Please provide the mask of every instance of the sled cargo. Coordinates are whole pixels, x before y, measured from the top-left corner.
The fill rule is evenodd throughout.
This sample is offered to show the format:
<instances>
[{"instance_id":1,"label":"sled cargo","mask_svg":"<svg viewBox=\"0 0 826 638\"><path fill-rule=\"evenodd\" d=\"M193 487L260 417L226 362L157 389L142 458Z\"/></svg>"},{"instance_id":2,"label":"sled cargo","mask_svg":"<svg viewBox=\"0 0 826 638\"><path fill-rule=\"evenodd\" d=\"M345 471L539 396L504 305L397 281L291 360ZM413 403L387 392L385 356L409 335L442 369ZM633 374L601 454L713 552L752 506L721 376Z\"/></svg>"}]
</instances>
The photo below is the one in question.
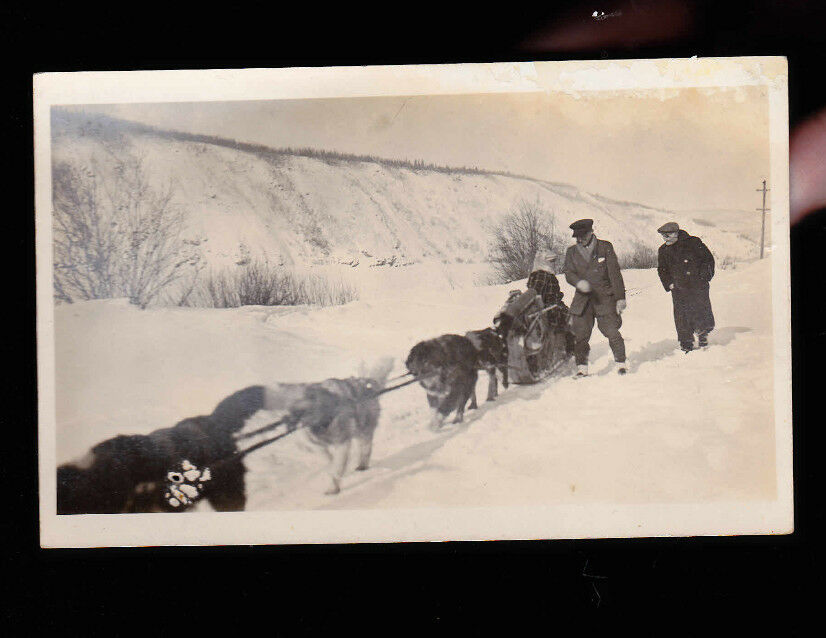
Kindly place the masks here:
<instances>
[{"instance_id":1,"label":"sled cargo","mask_svg":"<svg viewBox=\"0 0 826 638\"><path fill-rule=\"evenodd\" d=\"M553 304L546 307L542 302L542 297L529 287L527 290L513 297L497 317L508 316L510 325L506 338L508 357L508 373L509 381L519 384L532 384L544 379L558 370L571 358L566 349L566 331L554 327L549 320L549 314L561 306Z\"/></svg>"}]
</instances>

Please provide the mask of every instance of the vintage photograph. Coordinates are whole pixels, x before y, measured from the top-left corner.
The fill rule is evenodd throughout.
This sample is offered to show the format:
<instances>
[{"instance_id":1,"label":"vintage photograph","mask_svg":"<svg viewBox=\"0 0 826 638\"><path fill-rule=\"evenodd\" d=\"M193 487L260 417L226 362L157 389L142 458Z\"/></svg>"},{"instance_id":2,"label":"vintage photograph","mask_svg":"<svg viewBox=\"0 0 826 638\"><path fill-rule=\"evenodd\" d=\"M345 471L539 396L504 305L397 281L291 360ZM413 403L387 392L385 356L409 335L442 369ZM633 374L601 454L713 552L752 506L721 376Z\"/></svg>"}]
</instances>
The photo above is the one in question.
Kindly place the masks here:
<instances>
[{"instance_id":1,"label":"vintage photograph","mask_svg":"<svg viewBox=\"0 0 826 638\"><path fill-rule=\"evenodd\" d=\"M41 542L45 546L378 542L788 533L792 531L787 75L782 57L255 70L46 74L35 77L35 121Z\"/></svg>"}]
</instances>

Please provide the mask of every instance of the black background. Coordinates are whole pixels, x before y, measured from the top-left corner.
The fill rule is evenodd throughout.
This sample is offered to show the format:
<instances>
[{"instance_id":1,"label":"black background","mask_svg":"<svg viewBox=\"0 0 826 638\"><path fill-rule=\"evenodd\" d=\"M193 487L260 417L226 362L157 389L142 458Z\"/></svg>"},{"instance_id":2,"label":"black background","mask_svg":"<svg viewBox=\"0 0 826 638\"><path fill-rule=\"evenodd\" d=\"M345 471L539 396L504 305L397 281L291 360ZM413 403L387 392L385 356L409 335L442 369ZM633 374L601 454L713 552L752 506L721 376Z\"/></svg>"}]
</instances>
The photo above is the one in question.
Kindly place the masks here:
<instances>
[{"instance_id":1,"label":"black background","mask_svg":"<svg viewBox=\"0 0 826 638\"><path fill-rule=\"evenodd\" d=\"M598 22L598 38L643 14L659 21L658 3L643 1L604 3L552 2L533 8L512 4L467 6L448 10L448 5L279 5L269 2L221 4L146 3L79 6L65 1L36 8L10 5L1 9L3 43L7 46L4 82L11 104L7 112L3 174L8 175L5 220L7 289L3 351L7 372L2 399L2 482L5 506L2 521L2 620L25 627L67 631L74 621L92 633L104 621L114 621L119 634L142 621L160 635L178 633L169 616L177 616L191 632L200 621L234 623L238 632L261 631L284 633L290 624L308 632L333 624L351 631L404 630L416 620L435 626L458 626L463 635L487 628L494 617L504 617L515 634L531 619L542 633L558 631L561 615L636 610L647 614L636 626L641 633L669 633L714 608L736 622L781 616L788 634L807 610L817 611L823 584L818 543L823 519L818 477L822 419L819 370L824 366L823 270L826 210L812 215L792 229L795 488L795 533L790 536L278 547L40 550L38 539L32 129L31 75L51 71L269 67L748 55L785 55L789 58L790 128L826 103L822 89L826 17L816 1L676 2L689 17L679 28L652 38L629 27L626 41L608 40L563 51L550 49L540 36L561 25L593 27L592 9L624 15ZM658 624L647 615L666 610L668 624ZM253 615L267 624L252 626Z\"/></svg>"}]
</instances>

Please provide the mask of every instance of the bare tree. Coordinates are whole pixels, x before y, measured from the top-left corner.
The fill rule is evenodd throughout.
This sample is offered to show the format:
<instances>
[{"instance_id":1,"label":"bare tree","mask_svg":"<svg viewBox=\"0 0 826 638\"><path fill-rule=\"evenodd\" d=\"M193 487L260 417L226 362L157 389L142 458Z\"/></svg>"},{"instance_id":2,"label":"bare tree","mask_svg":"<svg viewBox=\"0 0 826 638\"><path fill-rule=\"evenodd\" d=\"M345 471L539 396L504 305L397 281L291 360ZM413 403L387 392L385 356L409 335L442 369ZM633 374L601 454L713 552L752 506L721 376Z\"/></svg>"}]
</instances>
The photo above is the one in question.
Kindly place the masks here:
<instances>
[{"instance_id":1,"label":"bare tree","mask_svg":"<svg viewBox=\"0 0 826 638\"><path fill-rule=\"evenodd\" d=\"M498 279L504 283L525 278L530 274L535 257L540 250L547 251L557 254L562 250L562 243L556 234L555 217L552 213L543 208L538 199L533 203L523 199L518 202L512 211L505 216L499 225L492 229L492 239L489 246L489 258Z\"/></svg>"},{"instance_id":2,"label":"bare tree","mask_svg":"<svg viewBox=\"0 0 826 638\"><path fill-rule=\"evenodd\" d=\"M56 162L53 168L54 247L54 287L56 299L67 302L124 296L143 309L162 291L197 266L200 258L198 252L181 238L185 213L172 204L173 189L171 185L159 191L151 186L141 158L128 153L110 153L112 161L105 167L94 161L90 166L79 166L64 162Z\"/></svg>"}]
</instances>

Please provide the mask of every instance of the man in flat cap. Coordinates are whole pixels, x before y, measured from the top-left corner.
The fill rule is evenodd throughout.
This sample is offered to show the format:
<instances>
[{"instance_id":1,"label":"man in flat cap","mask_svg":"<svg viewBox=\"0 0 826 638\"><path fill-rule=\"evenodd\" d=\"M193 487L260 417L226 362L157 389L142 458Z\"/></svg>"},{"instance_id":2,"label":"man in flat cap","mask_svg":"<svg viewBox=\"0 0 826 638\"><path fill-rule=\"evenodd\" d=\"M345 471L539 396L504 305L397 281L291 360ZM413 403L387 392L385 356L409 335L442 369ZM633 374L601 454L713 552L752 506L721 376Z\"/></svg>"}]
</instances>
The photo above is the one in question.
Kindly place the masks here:
<instances>
[{"instance_id":1,"label":"man in flat cap","mask_svg":"<svg viewBox=\"0 0 826 638\"><path fill-rule=\"evenodd\" d=\"M568 248L565 257L564 271L566 279L576 290L570 309L572 331L575 338L574 353L577 366L577 377L588 376L588 366L589 342L595 321L600 331L608 340L618 368L618 374L626 374L626 357L624 341L619 331L622 324L621 314L626 306L624 283L612 243L595 238L592 219L582 219L570 224L576 244Z\"/></svg>"},{"instance_id":2,"label":"man in flat cap","mask_svg":"<svg viewBox=\"0 0 826 638\"><path fill-rule=\"evenodd\" d=\"M694 350L694 335L697 334L699 348L708 346L707 336L715 324L709 296L710 282L714 274L715 264L714 257L702 240L689 234L674 222L668 222L658 229L664 240L658 251L658 273L666 292L671 292L673 304L675 325L681 349L686 353Z\"/></svg>"}]
</instances>

